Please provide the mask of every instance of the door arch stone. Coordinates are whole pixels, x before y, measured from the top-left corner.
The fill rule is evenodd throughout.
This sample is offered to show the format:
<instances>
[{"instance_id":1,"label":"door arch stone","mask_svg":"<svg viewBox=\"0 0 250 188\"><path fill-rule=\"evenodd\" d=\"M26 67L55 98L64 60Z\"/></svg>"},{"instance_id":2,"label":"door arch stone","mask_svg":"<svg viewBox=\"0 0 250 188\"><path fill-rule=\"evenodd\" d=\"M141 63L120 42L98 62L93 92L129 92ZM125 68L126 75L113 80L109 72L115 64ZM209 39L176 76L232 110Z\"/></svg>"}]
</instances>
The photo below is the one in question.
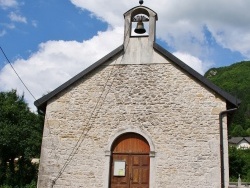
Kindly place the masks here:
<instances>
[{"instance_id":1,"label":"door arch stone","mask_svg":"<svg viewBox=\"0 0 250 188\"><path fill-rule=\"evenodd\" d=\"M105 158L105 162L104 167L105 165L105 169L103 172L103 176L104 186L105 188L109 188L110 184L110 176L111 154L111 149L113 144L118 137L124 134L129 133L135 133L139 134L144 137L147 141L150 147L150 155L149 153L150 161L150 172L149 176L150 182L150 186L148 187L154 187L155 185L155 176L156 170L155 161L156 153L155 146L152 139L147 132L144 131L137 127L127 127L129 128L121 129L120 129L107 140L109 140L104 151Z\"/></svg>"}]
</instances>

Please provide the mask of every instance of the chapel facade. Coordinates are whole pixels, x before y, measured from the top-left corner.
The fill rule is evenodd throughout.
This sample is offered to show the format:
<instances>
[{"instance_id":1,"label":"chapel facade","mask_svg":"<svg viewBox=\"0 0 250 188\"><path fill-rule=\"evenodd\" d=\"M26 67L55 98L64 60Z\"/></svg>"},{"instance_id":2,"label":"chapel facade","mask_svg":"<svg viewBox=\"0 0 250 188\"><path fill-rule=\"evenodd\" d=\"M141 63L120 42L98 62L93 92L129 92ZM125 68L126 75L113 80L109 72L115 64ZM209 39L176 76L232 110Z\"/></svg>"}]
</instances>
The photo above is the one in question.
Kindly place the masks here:
<instances>
[{"instance_id":1,"label":"chapel facade","mask_svg":"<svg viewBox=\"0 0 250 188\"><path fill-rule=\"evenodd\" d=\"M231 119L231 115L238 105L237 99L219 88L156 43L155 36L156 22L158 18L157 13L145 6L137 6L128 11L124 15L125 22L124 43L119 47L50 93L36 101L35 105L46 114L43 135L38 182L38 187L70 188L74 187L95 188L193 188L216 188L229 187L227 127ZM137 26L134 34L134 21Z\"/></svg>"}]
</instances>

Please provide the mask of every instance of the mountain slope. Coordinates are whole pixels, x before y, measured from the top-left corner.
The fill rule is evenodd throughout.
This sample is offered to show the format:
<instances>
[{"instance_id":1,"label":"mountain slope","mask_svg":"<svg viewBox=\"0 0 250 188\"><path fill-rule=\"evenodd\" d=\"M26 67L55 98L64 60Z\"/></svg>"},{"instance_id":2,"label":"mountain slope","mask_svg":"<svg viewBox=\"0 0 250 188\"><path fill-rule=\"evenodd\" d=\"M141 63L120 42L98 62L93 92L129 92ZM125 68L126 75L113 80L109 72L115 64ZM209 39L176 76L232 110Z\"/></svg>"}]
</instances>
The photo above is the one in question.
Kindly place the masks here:
<instances>
[{"instance_id":1,"label":"mountain slope","mask_svg":"<svg viewBox=\"0 0 250 188\"><path fill-rule=\"evenodd\" d=\"M229 127L229 136L250 136L250 61L245 61L237 63L227 67L213 68L209 70L205 73L205 77L212 81L215 84L238 98L242 101L240 106L235 115L233 121L232 126Z\"/></svg>"}]
</instances>

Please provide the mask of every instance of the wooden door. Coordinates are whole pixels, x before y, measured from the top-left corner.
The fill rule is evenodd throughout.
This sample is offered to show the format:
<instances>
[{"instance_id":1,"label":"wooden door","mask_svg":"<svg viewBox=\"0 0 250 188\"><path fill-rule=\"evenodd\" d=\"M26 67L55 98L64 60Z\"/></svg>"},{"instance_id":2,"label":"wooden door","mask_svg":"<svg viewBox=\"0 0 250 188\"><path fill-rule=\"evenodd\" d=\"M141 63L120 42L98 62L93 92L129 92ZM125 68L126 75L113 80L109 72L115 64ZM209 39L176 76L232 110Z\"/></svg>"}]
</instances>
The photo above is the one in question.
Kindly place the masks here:
<instances>
[{"instance_id":1,"label":"wooden door","mask_svg":"<svg viewBox=\"0 0 250 188\"><path fill-rule=\"evenodd\" d=\"M110 178L110 187L113 188L149 188L149 165L150 161L149 154L150 149L148 144L146 140L140 135L133 133L129 133L121 136L117 139L113 145L112 150ZM115 162L125 162L125 173L120 175L115 174L114 170L115 170Z\"/></svg>"}]
</instances>

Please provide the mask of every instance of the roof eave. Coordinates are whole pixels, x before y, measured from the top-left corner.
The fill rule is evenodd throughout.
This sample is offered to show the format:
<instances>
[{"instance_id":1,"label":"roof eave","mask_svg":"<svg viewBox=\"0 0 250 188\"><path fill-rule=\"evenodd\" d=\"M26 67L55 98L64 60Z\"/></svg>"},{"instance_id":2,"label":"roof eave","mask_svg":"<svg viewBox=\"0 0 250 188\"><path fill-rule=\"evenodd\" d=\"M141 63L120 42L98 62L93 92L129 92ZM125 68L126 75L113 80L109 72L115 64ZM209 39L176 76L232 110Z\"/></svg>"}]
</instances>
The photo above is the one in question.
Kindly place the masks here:
<instances>
[{"instance_id":1,"label":"roof eave","mask_svg":"<svg viewBox=\"0 0 250 188\"><path fill-rule=\"evenodd\" d=\"M189 74L194 78L200 82L202 83L213 91L226 100L226 102L230 104L230 106L238 108L237 107L240 105L241 101L235 97L228 93L223 90L214 84L206 78L187 65L179 59L162 47L158 44L156 43L155 42L153 46L156 51L157 51L172 62L176 63L179 67Z\"/></svg>"},{"instance_id":2,"label":"roof eave","mask_svg":"<svg viewBox=\"0 0 250 188\"><path fill-rule=\"evenodd\" d=\"M123 14L123 15L125 19L126 14L128 14L131 10L135 9L144 8L151 10L153 12L154 12L156 19L157 20L158 20L158 16L157 13L148 7L140 5L141 6L138 6L134 7L127 11Z\"/></svg>"},{"instance_id":3,"label":"roof eave","mask_svg":"<svg viewBox=\"0 0 250 188\"><path fill-rule=\"evenodd\" d=\"M66 82L58 87L54 90L46 95L35 101L34 104L38 109L44 112L46 111L47 102L53 97L55 96L64 90L77 81L95 69L99 66L106 62L113 57L123 51L124 47L123 45L122 45L117 48L90 66Z\"/></svg>"}]
</instances>

